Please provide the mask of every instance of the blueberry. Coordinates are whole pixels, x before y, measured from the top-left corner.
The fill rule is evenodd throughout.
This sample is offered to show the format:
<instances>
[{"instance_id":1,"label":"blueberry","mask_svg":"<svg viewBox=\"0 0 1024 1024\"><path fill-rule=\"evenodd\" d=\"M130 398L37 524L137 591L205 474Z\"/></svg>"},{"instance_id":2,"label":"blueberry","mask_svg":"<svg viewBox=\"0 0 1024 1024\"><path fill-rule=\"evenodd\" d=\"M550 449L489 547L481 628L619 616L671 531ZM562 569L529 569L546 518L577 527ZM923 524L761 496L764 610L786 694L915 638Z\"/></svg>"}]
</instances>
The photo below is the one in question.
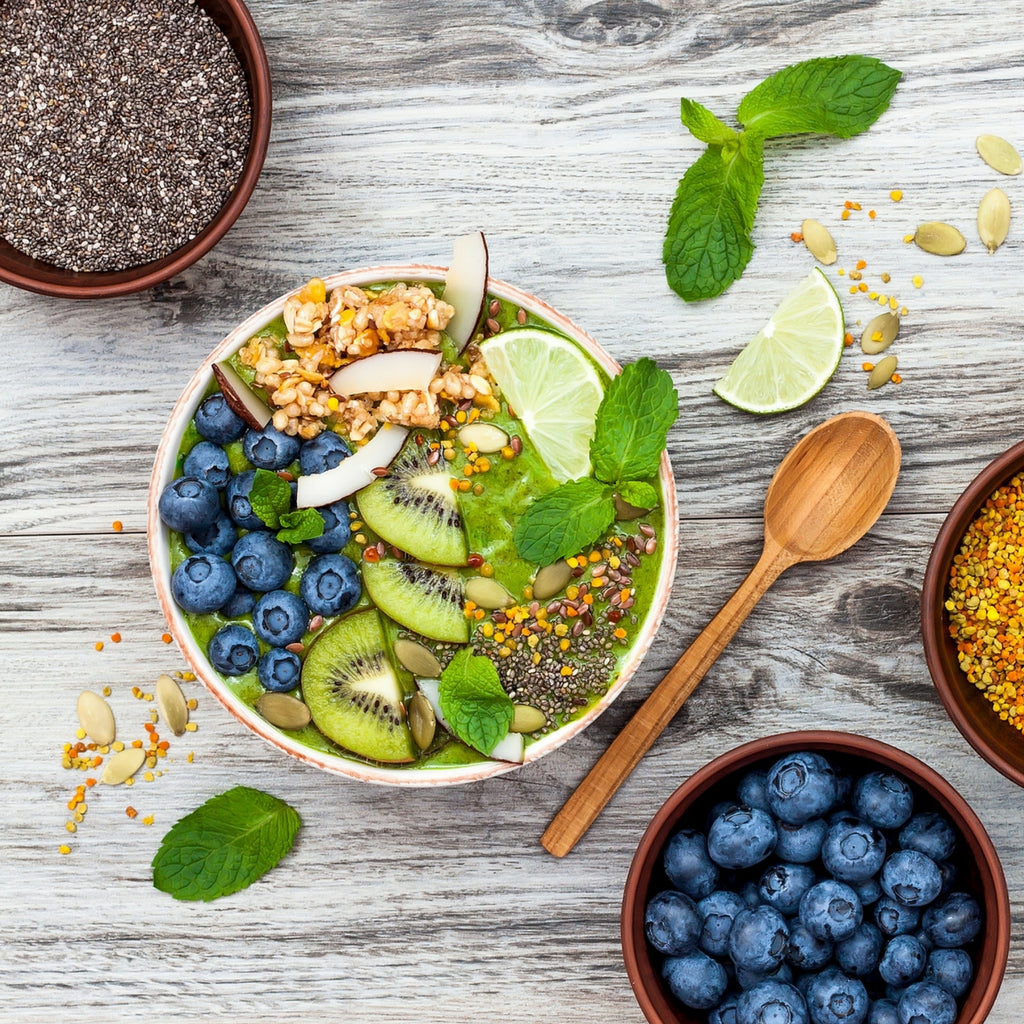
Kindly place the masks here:
<instances>
[{"instance_id":1,"label":"blueberry","mask_svg":"<svg viewBox=\"0 0 1024 1024\"><path fill-rule=\"evenodd\" d=\"M852 809L862 820L881 829L898 829L906 823L913 811L914 799L910 785L900 776L888 771L875 771L861 777L853 787L851 802Z\"/></svg>"},{"instance_id":2,"label":"blueberry","mask_svg":"<svg viewBox=\"0 0 1024 1024\"><path fill-rule=\"evenodd\" d=\"M666 845L663 854L663 865L666 875L674 888L699 901L713 892L718 882L719 872L717 867L708 856L705 836L696 830L683 829L673 834Z\"/></svg>"},{"instance_id":3,"label":"blueberry","mask_svg":"<svg viewBox=\"0 0 1024 1024\"><path fill-rule=\"evenodd\" d=\"M238 532L231 518L225 512L219 512L213 522L208 525L185 534L184 539L186 546L194 553L209 553L222 556L228 554L232 549L238 538Z\"/></svg>"},{"instance_id":4,"label":"blueberry","mask_svg":"<svg viewBox=\"0 0 1024 1024\"><path fill-rule=\"evenodd\" d=\"M809 863L819 858L823 841L829 826L825 819L817 818L799 825L794 825L783 822L777 822L778 840L775 851L776 855L785 861L797 863Z\"/></svg>"},{"instance_id":5,"label":"blueberry","mask_svg":"<svg viewBox=\"0 0 1024 1024\"><path fill-rule=\"evenodd\" d=\"M236 584L235 574L230 565L218 556L206 553L198 553L190 556L179 565L172 575L171 590L176 603L186 612L200 614L216 611L229 600L234 592Z\"/></svg>"},{"instance_id":6,"label":"blueberry","mask_svg":"<svg viewBox=\"0 0 1024 1024\"><path fill-rule=\"evenodd\" d=\"M250 615L255 603L255 597L249 589L240 583L237 583L233 595L219 610L220 614L226 618L238 618Z\"/></svg>"},{"instance_id":7,"label":"blueberry","mask_svg":"<svg viewBox=\"0 0 1024 1024\"><path fill-rule=\"evenodd\" d=\"M213 523L220 511L220 496L214 486L196 477L183 476L174 480L164 488L158 501L158 510L161 520L171 529L183 534L198 530Z\"/></svg>"},{"instance_id":8,"label":"blueberry","mask_svg":"<svg viewBox=\"0 0 1024 1024\"><path fill-rule=\"evenodd\" d=\"M883 980L892 985L899 986L906 986L920 978L924 971L926 962L926 954L918 940L911 935L898 935L889 940L879 964L879 973Z\"/></svg>"},{"instance_id":9,"label":"blueberry","mask_svg":"<svg viewBox=\"0 0 1024 1024\"><path fill-rule=\"evenodd\" d=\"M328 616L342 614L355 606L361 594L361 584L356 565L346 556L336 554L318 555L311 560L303 574L300 583L300 594L312 613Z\"/></svg>"},{"instance_id":10,"label":"blueberry","mask_svg":"<svg viewBox=\"0 0 1024 1024\"><path fill-rule=\"evenodd\" d=\"M736 890L738 894L743 900L746 906L753 908L759 907L762 903L759 884L755 879L750 878L742 882Z\"/></svg>"},{"instance_id":11,"label":"blueberry","mask_svg":"<svg viewBox=\"0 0 1024 1024\"><path fill-rule=\"evenodd\" d=\"M698 910L702 917L702 928L698 941L699 949L712 956L726 956L728 951L728 939L735 917L746 905L742 897L732 891L716 890L700 900L697 905Z\"/></svg>"},{"instance_id":12,"label":"blueberry","mask_svg":"<svg viewBox=\"0 0 1024 1024\"><path fill-rule=\"evenodd\" d=\"M901 934L910 934L920 925L921 912L918 908L909 907L889 896L879 898L873 909L875 922L885 936L890 937Z\"/></svg>"},{"instance_id":13,"label":"blueberry","mask_svg":"<svg viewBox=\"0 0 1024 1024\"><path fill-rule=\"evenodd\" d=\"M836 968L829 968L814 978L808 987L806 1001L812 1024L862 1024L868 1015L869 999L865 986L859 979L849 978Z\"/></svg>"},{"instance_id":14,"label":"blueberry","mask_svg":"<svg viewBox=\"0 0 1024 1024\"><path fill-rule=\"evenodd\" d=\"M683 956L666 958L662 966L662 974L674 996L687 1007L705 1010L710 1009L719 1003L728 985L728 978L723 965L698 951Z\"/></svg>"},{"instance_id":15,"label":"blueberry","mask_svg":"<svg viewBox=\"0 0 1024 1024\"><path fill-rule=\"evenodd\" d=\"M298 642L306 631L309 619L309 610L298 596L286 590L278 589L266 593L256 602L252 615L253 627L257 636L273 647L283 647Z\"/></svg>"},{"instance_id":16,"label":"blueberry","mask_svg":"<svg viewBox=\"0 0 1024 1024\"><path fill-rule=\"evenodd\" d=\"M796 913L803 895L817 880L816 872L808 865L779 863L768 868L762 873L759 884L759 890L762 901L773 907L786 916L790 916Z\"/></svg>"},{"instance_id":17,"label":"blueberry","mask_svg":"<svg viewBox=\"0 0 1024 1024\"><path fill-rule=\"evenodd\" d=\"M256 665L259 654L258 642L252 632L244 626L234 624L225 626L218 630L211 639L208 646L208 655L211 663L217 671L229 676L237 676L245 674Z\"/></svg>"},{"instance_id":18,"label":"blueberry","mask_svg":"<svg viewBox=\"0 0 1024 1024\"><path fill-rule=\"evenodd\" d=\"M837 789L835 772L825 758L813 752L798 752L778 760L769 770L767 778L767 797L772 813L782 821L792 824L801 824L823 815L835 805Z\"/></svg>"},{"instance_id":19,"label":"blueberry","mask_svg":"<svg viewBox=\"0 0 1024 1024\"><path fill-rule=\"evenodd\" d=\"M737 1008L738 994L726 995L718 1006L709 1011L707 1018L707 1024L738 1024L737 1017Z\"/></svg>"},{"instance_id":20,"label":"blueberry","mask_svg":"<svg viewBox=\"0 0 1024 1024\"><path fill-rule=\"evenodd\" d=\"M822 846L821 856L823 864L828 872L841 881L852 883L860 882L870 878L876 874L885 860L886 846L885 838L877 828L864 822L856 821L852 822L842 821L830 826Z\"/></svg>"},{"instance_id":21,"label":"blueberry","mask_svg":"<svg viewBox=\"0 0 1024 1024\"><path fill-rule=\"evenodd\" d=\"M877 999L872 1002L869 1011L866 1024L899 1024L898 1012L896 1003L886 999Z\"/></svg>"},{"instance_id":22,"label":"blueberry","mask_svg":"<svg viewBox=\"0 0 1024 1024\"><path fill-rule=\"evenodd\" d=\"M265 689L278 692L290 692L299 685L302 665L298 655L280 648L273 648L259 658L257 672L260 683Z\"/></svg>"},{"instance_id":23,"label":"blueberry","mask_svg":"<svg viewBox=\"0 0 1024 1024\"><path fill-rule=\"evenodd\" d=\"M250 429L246 431L242 441L243 451L250 463L258 468L269 470L284 469L298 458L301 441L296 437L288 435L276 429L272 424L268 423L262 430L257 431Z\"/></svg>"},{"instance_id":24,"label":"blueberry","mask_svg":"<svg viewBox=\"0 0 1024 1024\"><path fill-rule=\"evenodd\" d=\"M228 514L240 528L248 530L266 530L266 525L253 511L250 499L250 494L255 477L255 470L248 470L231 478L225 489L225 495Z\"/></svg>"},{"instance_id":25,"label":"blueberry","mask_svg":"<svg viewBox=\"0 0 1024 1024\"><path fill-rule=\"evenodd\" d=\"M190 450L183 463L183 472L185 476L192 476L203 480L219 490L225 487L231 476L228 455L221 446L205 440L199 442Z\"/></svg>"},{"instance_id":26,"label":"blueberry","mask_svg":"<svg viewBox=\"0 0 1024 1024\"><path fill-rule=\"evenodd\" d=\"M956 1002L950 994L933 982L919 982L910 986L901 997L897 1007L900 1024L953 1024L957 1014Z\"/></svg>"},{"instance_id":27,"label":"blueberry","mask_svg":"<svg viewBox=\"0 0 1024 1024\"><path fill-rule=\"evenodd\" d=\"M980 906L972 896L961 892L955 892L933 906L926 909L922 921L924 931L936 946L943 948L952 948L962 946L973 940L981 930L982 918Z\"/></svg>"},{"instance_id":28,"label":"blueberry","mask_svg":"<svg viewBox=\"0 0 1024 1024\"><path fill-rule=\"evenodd\" d=\"M659 952L674 957L681 957L694 951L701 932L702 922L700 912L692 899L681 892L668 890L657 893L648 903L645 912L645 933L649 943Z\"/></svg>"},{"instance_id":29,"label":"blueberry","mask_svg":"<svg viewBox=\"0 0 1024 1024\"><path fill-rule=\"evenodd\" d=\"M834 945L830 940L816 937L798 919L790 928L789 946L786 956L787 961L797 970L803 972L812 972L824 967L834 956Z\"/></svg>"},{"instance_id":30,"label":"blueberry","mask_svg":"<svg viewBox=\"0 0 1024 1024\"><path fill-rule=\"evenodd\" d=\"M300 472L304 475L318 474L337 467L343 459L352 454L351 449L339 435L330 431L324 431L311 440L302 444L299 453Z\"/></svg>"},{"instance_id":31,"label":"blueberry","mask_svg":"<svg viewBox=\"0 0 1024 1024\"><path fill-rule=\"evenodd\" d=\"M707 840L708 855L720 866L733 869L750 867L762 861L772 853L777 841L777 832L775 824L770 815L764 811L741 806L733 809L715 819L709 830Z\"/></svg>"},{"instance_id":32,"label":"blueberry","mask_svg":"<svg viewBox=\"0 0 1024 1024\"><path fill-rule=\"evenodd\" d=\"M767 771L754 769L748 772L742 777L737 787L738 802L743 805L765 811L769 810L766 788L767 780Z\"/></svg>"},{"instance_id":33,"label":"blueberry","mask_svg":"<svg viewBox=\"0 0 1024 1024\"><path fill-rule=\"evenodd\" d=\"M919 851L937 862L951 859L956 845L956 835L950 823L940 814L933 812L923 812L913 816L899 832L898 839L901 848Z\"/></svg>"},{"instance_id":34,"label":"blueberry","mask_svg":"<svg viewBox=\"0 0 1024 1024\"><path fill-rule=\"evenodd\" d=\"M965 993L973 977L973 966L971 958L963 949L935 949L928 955L923 980L933 982L951 994L954 998L958 998Z\"/></svg>"},{"instance_id":35,"label":"blueberry","mask_svg":"<svg viewBox=\"0 0 1024 1024\"><path fill-rule=\"evenodd\" d=\"M736 967L766 974L774 970L782 963L787 951L789 931L785 918L777 910L765 905L754 908L745 908L737 913L728 940L729 955Z\"/></svg>"},{"instance_id":36,"label":"blueberry","mask_svg":"<svg viewBox=\"0 0 1024 1024\"><path fill-rule=\"evenodd\" d=\"M851 887L856 891L864 908L872 905L878 901L882 894L881 886L877 878L870 878L857 882L851 883Z\"/></svg>"},{"instance_id":37,"label":"blueberry","mask_svg":"<svg viewBox=\"0 0 1024 1024\"><path fill-rule=\"evenodd\" d=\"M247 587L259 593L281 588L290 577L294 564L294 560L289 546L267 532L257 531L245 535L238 540L232 553L232 563L239 580Z\"/></svg>"},{"instance_id":38,"label":"blueberry","mask_svg":"<svg viewBox=\"0 0 1024 1024\"><path fill-rule=\"evenodd\" d=\"M863 910L856 892L847 884L831 879L825 879L808 889L801 900L799 911L800 920L810 932L819 938L837 942L850 937L862 922Z\"/></svg>"},{"instance_id":39,"label":"blueberry","mask_svg":"<svg viewBox=\"0 0 1024 1024\"><path fill-rule=\"evenodd\" d=\"M197 430L203 438L216 444L223 445L239 439L246 429L246 424L236 413L232 411L221 393L216 393L205 399L195 413L194 422Z\"/></svg>"},{"instance_id":40,"label":"blueberry","mask_svg":"<svg viewBox=\"0 0 1024 1024\"><path fill-rule=\"evenodd\" d=\"M895 851L884 863L879 880L884 891L890 896L907 906L922 907L932 902L938 895L942 886L942 877L937 865L930 857L912 848Z\"/></svg>"},{"instance_id":41,"label":"blueberry","mask_svg":"<svg viewBox=\"0 0 1024 1024\"><path fill-rule=\"evenodd\" d=\"M938 863L939 868L942 881L942 886L940 891L940 895L945 895L952 891L959 877L959 871L956 865L949 861L943 861Z\"/></svg>"},{"instance_id":42,"label":"blueberry","mask_svg":"<svg viewBox=\"0 0 1024 1024\"><path fill-rule=\"evenodd\" d=\"M341 500L329 505L316 509L324 521L324 532L318 537L308 540L307 544L314 553L321 554L340 552L348 543L351 536L349 507L346 501Z\"/></svg>"},{"instance_id":43,"label":"blueberry","mask_svg":"<svg viewBox=\"0 0 1024 1024\"><path fill-rule=\"evenodd\" d=\"M839 967L850 977L867 977L877 968L882 956L885 940L880 930L869 922L863 922L850 937L837 944L835 950L835 960Z\"/></svg>"},{"instance_id":44,"label":"blueberry","mask_svg":"<svg viewBox=\"0 0 1024 1024\"><path fill-rule=\"evenodd\" d=\"M918 928L913 934L927 954L936 948L936 944L927 934L923 928Z\"/></svg>"},{"instance_id":45,"label":"blueberry","mask_svg":"<svg viewBox=\"0 0 1024 1024\"><path fill-rule=\"evenodd\" d=\"M774 980L767 980L742 993L737 1002L737 1024L809 1024L807 1005L803 996L794 985Z\"/></svg>"},{"instance_id":46,"label":"blueberry","mask_svg":"<svg viewBox=\"0 0 1024 1024\"><path fill-rule=\"evenodd\" d=\"M784 962L776 968L768 972L754 971L738 966L734 966L735 982L741 990L748 990L768 980L773 980L792 984L794 980L793 972L788 963Z\"/></svg>"}]
</instances>

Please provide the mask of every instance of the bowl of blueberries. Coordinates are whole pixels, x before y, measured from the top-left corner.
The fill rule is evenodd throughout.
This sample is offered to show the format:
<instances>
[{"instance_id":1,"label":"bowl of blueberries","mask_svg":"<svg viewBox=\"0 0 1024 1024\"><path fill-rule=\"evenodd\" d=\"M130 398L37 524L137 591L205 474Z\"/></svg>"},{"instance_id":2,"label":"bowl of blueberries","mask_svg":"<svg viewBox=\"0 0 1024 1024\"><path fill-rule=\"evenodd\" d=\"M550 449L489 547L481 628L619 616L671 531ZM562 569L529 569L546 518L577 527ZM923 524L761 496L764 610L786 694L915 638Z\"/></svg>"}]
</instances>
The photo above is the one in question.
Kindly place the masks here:
<instances>
[{"instance_id":1,"label":"bowl of blueberries","mask_svg":"<svg viewBox=\"0 0 1024 1024\"><path fill-rule=\"evenodd\" d=\"M947 780L911 755L878 741L849 733L806 731L768 737L736 747L700 769L666 800L641 839L627 878L620 922L624 962L637 1001L650 1024L979 1024L991 1011L1005 970L1009 946L1010 914L1007 887L996 850L977 816Z\"/></svg>"}]
</instances>

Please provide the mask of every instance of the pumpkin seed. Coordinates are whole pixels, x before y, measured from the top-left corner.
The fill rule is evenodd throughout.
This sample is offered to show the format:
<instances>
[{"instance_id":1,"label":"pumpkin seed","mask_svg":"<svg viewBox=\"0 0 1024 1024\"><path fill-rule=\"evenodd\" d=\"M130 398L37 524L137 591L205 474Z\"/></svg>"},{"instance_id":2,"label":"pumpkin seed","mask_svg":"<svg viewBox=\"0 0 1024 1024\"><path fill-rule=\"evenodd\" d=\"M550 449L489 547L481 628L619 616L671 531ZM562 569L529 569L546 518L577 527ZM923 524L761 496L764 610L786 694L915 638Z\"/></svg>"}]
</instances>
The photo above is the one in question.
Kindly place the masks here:
<instances>
[{"instance_id":1,"label":"pumpkin seed","mask_svg":"<svg viewBox=\"0 0 1024 1024\"><path fill-rule=\"evenodd\" d=\"M146 759L146 751L141 748L129 747L114 755L105 765L100 781L108 785L116 785L121 784L134 775L142 766Z\"/></svg>"},{"instance_id":2,"label":"pumpkin seed","mask_svg":"<svg viewBox=\"0 0 1024 1024\"><path fill-rule=\"evenodd\" d=\"M546 600L561 592L567 585L572 575L572 570L566 561L563 559L539 569L533 583L533 597L538 600Z\"/></svg>"},{"instance_id":3,"label":"pumpkin seed","mask_svg":"<svg viewBox=\"0 0 1024 1024\"><path fill-rule=\"evenodd\" d=\"M896 369L898 364L897 357L893 355L889 355L880 360L869 373L867 384L869 390L877 389L887 383Z\"/></svg>"},{"instance_id":4,"label":"pumpkin seed","mask_svg":"<svg viewBox=\"0 0 1024 1024\"><path fill-rule=\"evenodd\" d=\"M981 240L991 255L1005 241L1009 229L1011 214L1010 202L1006 194L1000 188L993 188L983 198L979 206L977 218L978 233Z\"/></svg>"},{"instance_id":5,"label":"pumpkin seed","mask_svg":"<svg viewBox=\"0 0 1024 1024\"><path fill-rule=\"evenodd\" d=\"M925 251L935 255L948 256L956 255L963 251L966 245L966 241L963 235L953 226L943 222L934 221L921 224L916 230L914 240L918 247Z\"/></svg>"},{"instance_id":6,"label":"pumpkin seed","mask_svg":"<svg viewBox=\"0 0 1024 1024\"><path fill-rule=\"evenodd\" d=\"M813 219L805 219L801 226L801 232L805 246L816 259L823 264L828 265L835 263L837 256L837 249L833 238L827 228L819 222Z\"/></svg>"},{"instance_id":7,"label":"pumpkin seed","mask_svg":"<svg viewBox=\"0 0 1024 1024\"><path fill-rule=\"evenodd\" d=\"M505 587L500 583L492 578L480 576L467 579L465 586L465 598L483 609L496 609L509 607L515 603L514 599Z\"/></svg>"},{"instance_id":8,"label":"pumpkin seed","mask_svg":"<svg viewBox=\"0 0 1024 1024\"><path fill-rule=\"evenodd\" d=\"M861 347L864 354L873 355L881 353L895 340L900 328L900 318L895 312L886 311L873 318L866 327L861 337Z\"/></svg>"},{"instance_id":9,"label":"pumpkin seed","mask_svg":"<svg viewBox=\"0 0 1024 1024\"><path fill-rule=\"evenodd\" d=\"M413 739L421 750L427 749L433 741L436 730L436 716L430 701L421 691L417 691L410 700L408 711L408 720Z\"/></svg>"},{"instance_id":10,"label":"pumpkin seed","mask_svg":"<svg viewBox=\"0 0 1024 1024\"><path fill-rule=\"evenodd\" d=\"M77 703L77 713L81 727L92 741L100 746L106 746L113 742L116 732L114 715L108 703L96 693L86 690L80 694Z\"/></svg>"},{"instance_id":11,"label":"pumpkin seed","mask_svg":"<svg viewBox=\"0 0 1024 1024\"><path fill-rule=\"evenodd\" d=\"M183 736L188 720L188 709L186 700L177 682L170 675L162 674L158 677L155 687L155 698L161 718L175 736Z\"/></svg>"},{"instance_id":12,"label":"pumpkin seed","mask_svg":"<svg viewBox=\"0 0 1024 1024\"><path fill-rule=\"evenodd\" d=\"M1022 160L1014 147L1007 141L997 136L989 134L982 134L976 140L976 147L980 156L994 170L1005 175L1019 175L1022 170Z\"/></svg>"},{"instance_id":13,"label":"pumpkin seed","mask_svg":"<svg viewBox=\"0 0 1024 1024\"><path fill-rule=\"evenodd\" d=\"M441 675L442 667L439 661L431 651L420 643L404 638L398 638L393 645L393 651L396 657L403 667L416 676L427 678L437 678Z\"/></svg>"},{"instance_id":14,"label":"pumpkin seed","mask_svg":"<svg viewBox=\"0 0 1024 1024\"><path fill-rule=\"evenodd\" d=\"M508 434L500 428L490 423L476 421L461 428L457 434L458 441L464 447L474 446L478 452L486 454L498 452L509 444L510 439Z\"/></svg>"},{"instance_id":15,"label":"pumpkin seed","mask_svg":"<svg viewBox=\"0 0 1024 1024\"><path fill-rule=\"evenodd\" d=\"M617 492L614 496L615 512L615 517L617 521L630 521L640 517L651 510L648 508L642 508L626 502Z\"/></svg>"},{"instance_id":16,"label":"pumpkin seed","mask_svg":"<svg viewBox=\"0 0 1024 1024\"><path fill-rule=\"evenodd\" d=\"M272 725L285 730L297 730L303 728L311 722L311 715L307 706L296 698L284 693L271 691L263 694L256 701L255 710Z\"/></svg>"},{"instance_id":17,"label":"pumpkin seed","mask_svg":"<svg viewBox=\"0 0 1024 1024\"><path fill-rule=\"evenodd\" d=\"M515 704L513 720L509 728L510 732L517 733L532 733L544 727L547 723L546 715L539 709L525 704Z\"/></svg>"}]
</instances>

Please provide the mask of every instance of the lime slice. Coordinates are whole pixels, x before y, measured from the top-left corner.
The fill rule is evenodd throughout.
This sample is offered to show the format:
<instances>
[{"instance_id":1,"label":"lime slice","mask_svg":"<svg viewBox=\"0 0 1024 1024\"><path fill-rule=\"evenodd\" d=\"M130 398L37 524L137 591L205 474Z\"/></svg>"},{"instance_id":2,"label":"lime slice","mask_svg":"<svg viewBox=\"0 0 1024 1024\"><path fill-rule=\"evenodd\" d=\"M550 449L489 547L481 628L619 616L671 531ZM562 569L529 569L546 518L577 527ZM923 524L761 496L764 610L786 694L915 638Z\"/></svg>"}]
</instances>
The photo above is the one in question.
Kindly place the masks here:
<instances>
[{"instance_id":1,"label":"lime slice","mask_svg":"<svg viewBox=\"0 0 1024 1024\"><path fill-rule=\"evenodd\" d=\"M765 325L738 355L722 379L713 386L714 393L727 402L745 411L758 414L769 414L794 409L806 403L822 389L836 371L844 348L845 321L840 300L826 277L818 268L814 268L785 298Z\"/></svg>"},{"instance_id":2,"label":"lime slice","mask_svg":"<svg viewBox=\"0 0 1024 1024\"><path fill-rule=\"evenodd\" d=\"M586 476L591 472L589 445L595 429L596 413L604 392L602 382L588 357L572 342L554 333L534 328L524 328L504 331L484 341L481 349L489 369L508 404L523 424L527 434L556 481L563 482Z\"/></svg>"}]
</instances>

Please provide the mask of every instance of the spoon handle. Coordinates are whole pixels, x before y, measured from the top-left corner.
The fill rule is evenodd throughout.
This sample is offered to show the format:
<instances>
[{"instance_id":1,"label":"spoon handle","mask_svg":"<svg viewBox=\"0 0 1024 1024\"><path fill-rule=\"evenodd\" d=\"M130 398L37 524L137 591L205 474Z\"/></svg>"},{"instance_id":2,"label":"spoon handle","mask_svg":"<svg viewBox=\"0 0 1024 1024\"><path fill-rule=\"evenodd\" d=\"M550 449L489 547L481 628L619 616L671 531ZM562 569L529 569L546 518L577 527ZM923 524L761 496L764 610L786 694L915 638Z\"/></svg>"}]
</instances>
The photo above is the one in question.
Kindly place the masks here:
<instances>
[{"instance_id":1,"label":"spoon handle","mask_svg":"<svg viewBox=\"0 0 1024 1024\"><path fill-rule=\"evenodd\" d=\"M554 856L561 857L570 852L633 769L685 702L759 600L774 581L796 559L769 541L757 563L736 591L669 671L606 750L553 819L541 837L541 844Z\"/></svg>"}]
</instances>

